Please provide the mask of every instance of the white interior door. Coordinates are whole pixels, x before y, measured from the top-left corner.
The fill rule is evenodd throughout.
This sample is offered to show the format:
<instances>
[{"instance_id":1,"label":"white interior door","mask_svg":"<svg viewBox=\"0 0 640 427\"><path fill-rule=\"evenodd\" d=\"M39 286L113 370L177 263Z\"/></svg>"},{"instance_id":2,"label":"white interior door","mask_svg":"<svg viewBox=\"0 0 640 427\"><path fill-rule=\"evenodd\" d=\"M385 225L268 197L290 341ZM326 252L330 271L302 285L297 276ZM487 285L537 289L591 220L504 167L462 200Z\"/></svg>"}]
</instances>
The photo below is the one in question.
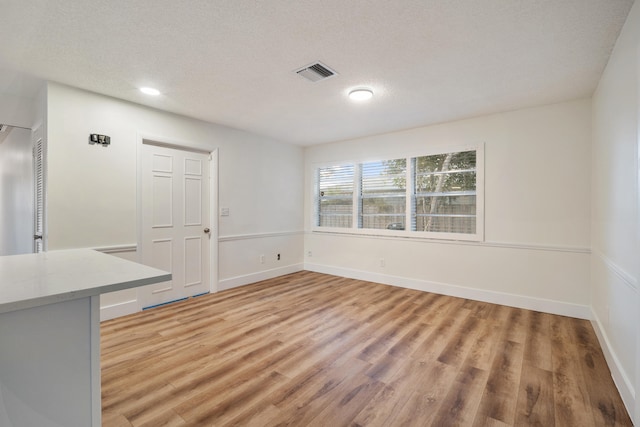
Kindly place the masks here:
<instances>
[{"instance_id":1,"label":"white interior door","mask_svg":"<svg viewBox=\"0 0 640 427\"><path fill-rule=\"evenodd\" d=\"M143 263L172 273L173 280L140 288L138 298L142 309L210 291L210 200L209 153L196 152L142 143L140 207L142 219L141 242L141 258Z\"/></svg>"}]
</instances>

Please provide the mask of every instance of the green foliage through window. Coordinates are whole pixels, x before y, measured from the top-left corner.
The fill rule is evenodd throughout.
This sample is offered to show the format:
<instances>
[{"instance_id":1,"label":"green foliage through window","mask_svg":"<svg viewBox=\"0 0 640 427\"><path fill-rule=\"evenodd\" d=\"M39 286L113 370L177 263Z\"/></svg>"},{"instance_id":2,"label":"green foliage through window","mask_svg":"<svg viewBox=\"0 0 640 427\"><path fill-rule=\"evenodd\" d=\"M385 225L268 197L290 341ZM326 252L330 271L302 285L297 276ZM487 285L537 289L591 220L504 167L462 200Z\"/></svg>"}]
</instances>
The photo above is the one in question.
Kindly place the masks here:
<instances>
[{"instance_id":1,"label":"green foliage through window","mask_svg":"<svg viewBox=\"0 0 640 427\"><path fill-rule=\"evenodd\" d=\"M476 151L466 151L418 157L411 160L414 162L414 189L413 230L420 231L474 234L476 230Z\"/></svg>"}]
</instances>

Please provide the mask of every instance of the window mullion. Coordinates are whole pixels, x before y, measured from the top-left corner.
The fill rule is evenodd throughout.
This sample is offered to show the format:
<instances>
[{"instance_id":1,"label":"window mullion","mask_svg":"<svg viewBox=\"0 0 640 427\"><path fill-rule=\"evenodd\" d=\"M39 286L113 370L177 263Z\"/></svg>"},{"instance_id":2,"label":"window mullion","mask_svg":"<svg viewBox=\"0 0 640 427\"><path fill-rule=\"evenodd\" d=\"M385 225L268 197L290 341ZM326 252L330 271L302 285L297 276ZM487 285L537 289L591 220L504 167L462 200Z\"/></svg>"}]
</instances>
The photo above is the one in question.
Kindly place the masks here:
<instances>
[{"instance_id":1,"label":"window mullion","mask_svg":"<svg viewBox=\"0 0 640 427\"><path fill-rule=\"evenodd\" d=\"M415 158L406 158L407 165L405 173L406 185L405 184L406 198L405 221L405 229L409 231L415 231L416 227L415 222Z\"/></svg>"},{"instance_id":2,"label":"window mullion","mask_svg":"<svg viewBox=\"0 0 640 427\"><path fill-rule=\"evenodd\" d=\"M315 220L316 226L321 226L321 222L320 199L320 168L315 168L315 181L316 185L314 187L314 204Z\"/></svg>"},{"instance_id":3,"label":"window mullion","mask_svg":"<svg viewBox=\"0 0 640 427\"><path fill-rule=\"evenodd\" d=\"M357 229L362 227L362 163L358 163L354 165L354 180L353 203L353 218L352 227Z\"/></svg>"}]
</instances>

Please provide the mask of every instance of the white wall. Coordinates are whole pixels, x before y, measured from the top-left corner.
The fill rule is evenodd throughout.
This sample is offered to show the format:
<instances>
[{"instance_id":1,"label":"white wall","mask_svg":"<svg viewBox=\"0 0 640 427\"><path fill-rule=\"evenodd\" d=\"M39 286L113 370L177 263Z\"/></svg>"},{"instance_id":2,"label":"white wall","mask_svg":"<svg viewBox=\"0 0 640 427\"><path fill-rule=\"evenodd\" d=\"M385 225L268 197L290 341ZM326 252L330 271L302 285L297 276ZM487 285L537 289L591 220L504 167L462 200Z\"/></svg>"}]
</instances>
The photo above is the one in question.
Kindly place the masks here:
<instances>
[{"instance_id":1,"label":"white wall","mask_svg":"<svg viewBox=\"0 0 640 427\"><path fill-rule=\"evenodd\" d=\"M636 1L630 13L593 98L592 205L592 222L591 226L593 255L591 265L593 322L614 377L629 411L634 417L636 424L640 424L639 397L637 391L640 384L637 347L640 328L638 285L640 274L640 257L638 205L638 145L640 85L640 6Z\"/></svg>"},{"instance_id":2,"label":"white wall","mask_svg":"<svg viewBox=\"0 0 640 427\"><path fill-rule=\"evenodd\" d=\"M2 93L0 99L0 123L29 128L33 125L33 119L36 114L33 99L26 97L8 93Z\"/></svg>"},{"instance_id":3,"label":"white wall","mask_svg":"<svg viewBox=\"0 0 640 427\"><path fill-rule=\"evenodd\" d=\"M305 220L305 268L415 288L581 317L589 317L590 197L590 99L516 111L354 140L306 148ZM314 163L330 161L387 158L419 152L421 148L446 144L467 144L485 142L485 242L470 243L310 233ZM380 258L385 258L385 267L380 267Z\"/></svg>"},{"instance_id":4,"label":"white wall","mask_svg":"<svg viewBox=\"0 0 640 427\"><path fill-rule=\"evenodd\" d=\"M131 251L137 240L136 227L136 149L139 134L158 136L169 140L200 144L219 151L219 207L229 207L230 216L219 218L219 279L221 289L302 269L303 221L303 150L299 147L275 141L253 134L160 111L115 99L56 84L49 84L47 96L48 108L48 250L87 247L97 248L122 247L114 251L126 258L135 258ZM131 305L131 295L104 296L102 305L119 314L118 304ZM105 134L111 136L111 145L107 147L88 145L89 133ZM260 263L257 247L269 262ZM271 262L281 252L281 262Z\"/></svg>"},{"instance_id":5,"label":"white wall","mask_svg":"<svg viewBox=\"0 0 640 427\"><path fill-rule=\"evenodd\" d=\"M33 194L33 164L31 134L30 129L10 128L8 130L0 134L0 256L22 254L33 252Z\"/></svg>"}]
</instances>

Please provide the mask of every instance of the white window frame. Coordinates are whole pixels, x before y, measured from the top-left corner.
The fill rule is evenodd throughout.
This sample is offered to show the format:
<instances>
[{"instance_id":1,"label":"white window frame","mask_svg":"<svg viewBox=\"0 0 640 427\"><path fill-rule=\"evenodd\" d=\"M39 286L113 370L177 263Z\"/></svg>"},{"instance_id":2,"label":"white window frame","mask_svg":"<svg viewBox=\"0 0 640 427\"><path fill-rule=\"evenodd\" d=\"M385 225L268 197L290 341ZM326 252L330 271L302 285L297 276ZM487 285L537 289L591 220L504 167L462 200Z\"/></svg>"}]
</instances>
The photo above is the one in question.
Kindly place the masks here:
<instances>
[{"instance_id":1,"label":"white window frame","mask_svg":"<svg viewBox=\"0 0 640 427\"><path fill-rule=\"evenodd\" d=\"M318 233L345 234L423 239L451 240L464 241L484 241L484 195L485 191L484 174L484 142L475 144L455 145L444 145L425 149L417 152L386 155L380 158L368 158L312 164L312 191L313 203L311 203L311 232ZM464 151L476 151L476 233L458 233L415 231L411 230L414 186L410 164L412 158ZM359 228L360 183L358 178L362 163L395 159L407 158L407 190L405 220L405 230L372 229ZM350 164L354 166L354 181L353 204L352 226L348 228L317 226L319 192L318 172L319 168Z\"/></svg>"}]
</instances>

